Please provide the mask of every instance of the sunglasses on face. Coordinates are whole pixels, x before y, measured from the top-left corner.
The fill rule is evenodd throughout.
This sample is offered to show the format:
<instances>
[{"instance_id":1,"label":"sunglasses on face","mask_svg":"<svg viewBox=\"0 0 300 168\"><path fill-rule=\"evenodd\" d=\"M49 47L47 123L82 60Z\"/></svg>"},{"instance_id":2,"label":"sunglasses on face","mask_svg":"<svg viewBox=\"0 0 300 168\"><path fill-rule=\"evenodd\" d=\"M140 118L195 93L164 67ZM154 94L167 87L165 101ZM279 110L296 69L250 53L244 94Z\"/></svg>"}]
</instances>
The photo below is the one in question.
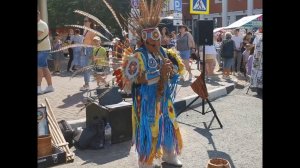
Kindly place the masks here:
<instances>
[{"instance_id":1,"label":"sunglasses on face","mask_svg":"<svg viewBox=\"0 0 300 168\"><path fill-rule=\"evenodd\" d=\"M157 41L158 39L159 41L161 37L160 36L159 30L155 29L144 29L142 32L142 38L145 42L148 38L152 38L150 39Z\"/></svg>"}]
</instances>

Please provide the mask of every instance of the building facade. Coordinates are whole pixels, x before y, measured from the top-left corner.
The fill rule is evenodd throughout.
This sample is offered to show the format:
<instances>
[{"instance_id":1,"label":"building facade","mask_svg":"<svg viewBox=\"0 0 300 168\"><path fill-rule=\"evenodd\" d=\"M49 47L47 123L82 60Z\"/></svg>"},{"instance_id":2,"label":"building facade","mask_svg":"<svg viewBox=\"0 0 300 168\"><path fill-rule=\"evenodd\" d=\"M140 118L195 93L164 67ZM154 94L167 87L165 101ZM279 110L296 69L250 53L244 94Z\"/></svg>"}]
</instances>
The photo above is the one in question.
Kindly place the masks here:
<instances>
[{"instance_id":1,"label":"building facade","mask_svg":"<svg viewBox=\"0 0 300 168\"><path fill-rule=\"evenodd\" d=\"M183 23L184 23L190 27L192 27L193 21L194 20L214 20L214 24L215 23L214 27L223 27L227 26L245 16L253 15L262 13L262 0L210 0L210 10L209 8L210 14L208 15L192 15L189 13L190 9L190 0L182 0L182 5ZM174 0L169 0L164 9L164 16L171 15L174 11Z\"/></svg>"},{"instance_id":2,"label":"building facade","mask_svg":"<svg viewBox=\"0 0 300 168\"><path fill-rule=\"evenodd\" d=\"M205 15L203 16L204 20L214 20L215 26L216 27L222 27L227 26L243 17L251 15L261 14L262 12L262 0L225 0L228 3L224 4L227 5L227 15L226 13L227 19L224 21L227 23L221 23L225 20L222 21L222 4L223 6L222 1L225 1L223 0L210 0L210 13L209 15Z\"/></svg>"}]
</instances>

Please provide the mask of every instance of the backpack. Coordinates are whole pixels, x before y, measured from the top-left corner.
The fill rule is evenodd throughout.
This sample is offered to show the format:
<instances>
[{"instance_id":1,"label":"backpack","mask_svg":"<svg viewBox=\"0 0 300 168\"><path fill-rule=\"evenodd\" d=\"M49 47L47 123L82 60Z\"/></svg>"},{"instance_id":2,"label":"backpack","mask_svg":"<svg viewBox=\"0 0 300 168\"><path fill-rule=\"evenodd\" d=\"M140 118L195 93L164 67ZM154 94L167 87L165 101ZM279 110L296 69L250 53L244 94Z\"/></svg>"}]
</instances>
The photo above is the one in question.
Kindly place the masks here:
<instances>
[{"instance_id":1,"label":"backpack","mask_svg":"<svg viewBox=\"0 0 300 168\"><path fill-rule=\"evenodd\" d=\"M100 149L104 148L104 120L100 119L95 119L92 124L88 126L81 132L79 136L74 138L75 143L74 144L75 147L81 150L88 149L92 149L97 150L95 149Z\"/></svg>"},{"instance_id":2,"label":"backpack","mask_svg":"<svg viewBox=\"0 0 300 168\"><path fill-rule=\"evenodd\" d=\"M220 54L222 58L233 58L234 54L234 50L235 46L233 45L235 45L233 40L229 39L228 40L224 40L221 45L221 47Z\"/></svg>"}]
</instances>

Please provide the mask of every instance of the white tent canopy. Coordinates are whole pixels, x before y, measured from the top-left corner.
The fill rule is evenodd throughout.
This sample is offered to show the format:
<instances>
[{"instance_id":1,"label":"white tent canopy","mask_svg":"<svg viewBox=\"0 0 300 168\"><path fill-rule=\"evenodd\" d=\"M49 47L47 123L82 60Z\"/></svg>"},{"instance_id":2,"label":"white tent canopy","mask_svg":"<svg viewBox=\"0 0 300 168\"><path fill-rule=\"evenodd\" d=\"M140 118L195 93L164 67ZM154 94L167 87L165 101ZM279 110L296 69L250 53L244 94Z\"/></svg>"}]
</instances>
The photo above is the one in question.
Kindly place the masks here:
<instances>
[{"instance_id":1,"label":"white tent canopy","mask_svg":"<svg viewBox=\"0 0 300 168\"><path fill-rule=\"evenodd\" d=\"M261 14L256 14L258 15L253 15L244 17L235 22L224 28L225 29L229 29L241 27L246 24L254 20L255 19L256 19L261 16L263 15Z\"/></svg>"},{"instance_id":2,"label":"white tent canopy","mask_svg":"<svg viewBox=\"0 0 300 168\"><path fill-rule=\"evenodd\" d=\"M224 29L226 27L218 27L220 28L215 28L213 31L213 33L215 33Z\"/></svg>"}]
</instances>

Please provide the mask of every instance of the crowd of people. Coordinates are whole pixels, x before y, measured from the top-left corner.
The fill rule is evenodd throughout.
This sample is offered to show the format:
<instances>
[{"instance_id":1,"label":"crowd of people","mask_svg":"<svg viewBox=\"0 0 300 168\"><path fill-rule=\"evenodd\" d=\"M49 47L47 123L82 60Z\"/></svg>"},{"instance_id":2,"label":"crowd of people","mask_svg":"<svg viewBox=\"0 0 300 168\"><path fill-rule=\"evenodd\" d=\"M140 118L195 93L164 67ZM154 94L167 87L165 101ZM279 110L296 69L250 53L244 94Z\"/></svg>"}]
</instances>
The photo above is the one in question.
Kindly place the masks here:
<instances>
[{"instance_id":1,"label":"crowd of people","mask_svg":"<svg viewBox=\"0 0 300 168\"><path fill-rule=\"evenodd\" d=\"M250 86L259 90L262 90L262 64L263 60L262 47L262 28L261 28L254 32L248 32L244 34L244 35L240 33L240 29L236 28L238 29L233 30L233 34L229 31L222 33L217 34L221 38L225 36L225 40L220 40L217 42L218 52L222 60L223 64L223 74L224 78L228 79L230 78L229 74L237 75L242 75L246 77L246 80L250 79Z\"/></svg>"},{"instance_id":2,"label":"crowd of people","mask_svg":"<svg viewBox=\"0 0 300 168\"><path fill-rule=\"evenodd\" d=\"M184 69L187 71L189 82L194 78L191 69L191 56L196 54L198 50L203 50L203 46L197 48L193 37L188 26L182 24L178 28L178 35L175 31L169 32L167 27L157 28L159 19L153 19L153 23L139 22L141 30L132 30L134 38L128 39L128 33L124 32L122 39L115 38L111 56L117 60L122 60L123 64L118 67L122 68L124 84L128 84L132 94L133 104L132 108L133 122L133 142L136 146L139 157L139 167L153 167L153 161L155 157L161 158L167 162L177 166L182 166L181 161L177 157L181 152L183 144L180 130L175 118L173 102L174 98L174 90L179 80L185 80ZM102 84L108 87L105 70L110 68L109 61L109 57L105 48L101 46L102 40L94 32L85 29L82 36L79 29L70 29L67 37L63 42L59 33L55 33L52 43L50 42L48 25L40 19L40 15L38 11L38 94L53 92L52 80L47 61L50 50L58 50L66 44L84 44L87 46L68 48L69 60L67 67L67 72L72 72L80 68L86 67L90 65L96 65L93 74L98 86ZM232 31L214 33L214 45L205 45L205 65L206 79L210 80L217 66L223 73L223 78L230 79L230 75L242 75L249 76L252 87L262 88L262 29L258 29L254 37L251 31L242 36L239 28ZM54 73L60 73L63 56L63 51L51 53L54 61ZM87 70L83 72L83 86L78 89L81 91L86 91L90 89L90 81L91 71ZM94 30L94 22L91 18L85 17L83 25ZM44 90L41 87L42 77L45 77L48 85ZM196 56L198 62L201 57ZM159 10L158 12L156 17L159 17Z\"/></svg>"},{"instance_id":3,"label":"crowd of people","mask_svg":"<svg viewBox=\"0 0 300 168\"><path fill-rule=\"evenodd\" d=\"M261 70L258 71L257 68L253 68L253 61L255 60L255 67L259 67L260 70L262 66L256 66L256 64L261 64L262 60L262 48L256 46L261 44L262 34L261 29L257 30L254 35L252 32L243 33L243 35L237 27L237 29L217 32L214 35L214 45L205 45L205 62L206 66L205 71L207 80L211 80L211 78L214 74L216 67L220 67L218 71L223 71L223 78L230 79L230 75L243 75L251 79L251 86L262 88ZM200 59L203 59L201 55L203 46L196 48L196 45L190 29L185 25L181 25L180 24L177 35L175 31L169 32L168 27L159 27L161 38L160 45L165 48L174 48L178 51L188 73L188 80L191 81L193 77L191 70L191 59L196 59L191 57L199 50L200 55ZM84 44L95 45L94 38L101 40L95 33L85 30L81 36L79 29L69 29L68 35L64 41L59 33L56 32L50 45L50 50L57 50L66 45L75 44ZM67 67L67 72L73 72L82 67L90 65L93 55L93 47L74 47L72 48L68 48L68 53L69 59ZM137 33L133 31L130 40L128 37L128 33L123 33L124 36L121 41L119 38L115 38L112 48L112 56L121 60L122 58L123 49L129 47L134 50L140 46L141 40ZM53 60L53 74L59 74L61 71L61 66L63 58L63 51L53 53L50 55ZM85 71L84 74L84 85L79 89L82 91L89 90L90 72ZM94 24L92 20L87 17L84 20L84 25L93 29ZM184 75L181 75L180 79L184 81ZM45 91L51 90L52 84ZM105 80L100 80L106 85ZM107 52L104 47L105 52L108 56L108 50ZM114 69L119 68L118 64ZM42 93L40 88L38 93Z\"/></svg>"}]
</instances>

